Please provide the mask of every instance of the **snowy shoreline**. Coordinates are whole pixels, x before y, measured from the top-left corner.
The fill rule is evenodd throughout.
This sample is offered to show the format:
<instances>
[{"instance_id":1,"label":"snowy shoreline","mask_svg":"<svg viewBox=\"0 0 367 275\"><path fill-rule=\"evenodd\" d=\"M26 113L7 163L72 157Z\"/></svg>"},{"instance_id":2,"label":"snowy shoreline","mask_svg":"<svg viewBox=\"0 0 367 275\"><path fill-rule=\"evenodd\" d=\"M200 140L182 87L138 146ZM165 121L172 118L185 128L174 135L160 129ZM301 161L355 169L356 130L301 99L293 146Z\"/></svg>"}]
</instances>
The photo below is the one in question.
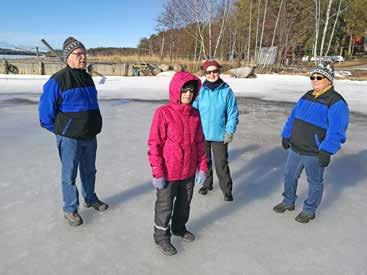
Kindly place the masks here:
<instances>
[{"instance_id":1,"label":"snowy shoreline","mask_svg":"<svg viewBox=\"0 0 367 275\"><path fill-rule=\"evenodd\" d=\"M263 74L254 79L240 79L223 76L223 78L232 88L236 96L243 97L256 98L269 101L295 102L311 87L309 78L305 76L289 75ZM103 84L100 83L100 77L94 78L100 99L117 99L166 100L168 97L168 87L171 77L167 76L155 77L130 77L108 76ZM41 94L43 85L50 76L28 75L6 75L0 74L0 94L11 94L15 93L32 94ZM335 88L346 100L351 111L367 114L367 96L363 96L362 91L367 91L367 81L335 80Z\"/></svg>"}]
</instances>

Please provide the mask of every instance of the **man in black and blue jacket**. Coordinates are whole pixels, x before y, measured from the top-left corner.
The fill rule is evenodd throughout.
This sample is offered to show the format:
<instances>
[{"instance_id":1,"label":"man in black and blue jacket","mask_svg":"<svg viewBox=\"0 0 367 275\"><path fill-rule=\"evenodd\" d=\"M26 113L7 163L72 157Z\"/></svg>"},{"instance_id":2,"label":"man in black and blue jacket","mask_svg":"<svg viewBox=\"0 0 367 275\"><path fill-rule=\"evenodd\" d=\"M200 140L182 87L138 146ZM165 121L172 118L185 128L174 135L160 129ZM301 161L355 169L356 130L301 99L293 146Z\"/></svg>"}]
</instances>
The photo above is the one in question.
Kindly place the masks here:
<instances>
[{"instance_id":1,"label":"man in black and blue jacket","mask_svg":"<svg viewBox=\"0 0 367 275\"><path fill-rule=\"evenodd\" d=\"M324 168L329 165L331 155L333 155L341 148L341 144L346 141L346 132L349 120L349 114L348 105L341 95L336 92L333 85L334 76L334 72L332 64L319 64L311 73L311 82L313 89L305 94L296 104L293 109L284 126L282 133L282 145L284 149L288 150L288 156L285 167L283 201L273 208L274 212L282 213L287 210L291 211L295 209L296 193L298 180L304 167L308 183L308 196L304 203L303 210L296 218L297 222L306 223L315 218L315 212L321 201L323 190L323 180Z\"/></svg>"},{"instance_id":2,"label":"man in black and blue jacket","mask_svg":"<svg viewBox=\"0 0 367 275\"><path fill-rule=\"evenodd\" d=\"M82 219L78 213L79 201L78 190L75 183L78 167L80 172L82 191L86 207L92 207L99 211L103 211L107 209L108 205L99 200L95 192L95 178L96 170L95 165L97 144L96 135L101 132L102 124L102 119L98 104L97 93L93 80L89 74L85 71L86 63L86 50L83 44L71 36L65 40L63 47L63 56L67 66L56 73L45 83L39 105L40 125L56 135L58 150L62 166L62 182L63 204L64 216L71 225L76 226L83 223Z\"/></svg>"}]
</instances>

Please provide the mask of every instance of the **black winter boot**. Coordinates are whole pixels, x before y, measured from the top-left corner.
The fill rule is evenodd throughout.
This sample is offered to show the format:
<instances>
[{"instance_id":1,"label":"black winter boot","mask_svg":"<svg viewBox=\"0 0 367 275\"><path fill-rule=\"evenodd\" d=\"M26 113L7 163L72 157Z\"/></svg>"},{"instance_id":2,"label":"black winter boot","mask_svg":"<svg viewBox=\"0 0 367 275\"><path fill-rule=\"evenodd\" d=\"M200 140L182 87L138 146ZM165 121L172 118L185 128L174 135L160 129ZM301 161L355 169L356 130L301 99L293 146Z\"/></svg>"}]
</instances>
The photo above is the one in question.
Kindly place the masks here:
<instances>
[{"instance_id":1,"label":"black winter boot","mask_svg":"<svg viewBox=\"0 0 367 275\"><path fill-rule=\"evenodd\" d=\"M295 205L293 204L288 205L283 203L284 202L280 203L273 207L273 211L279 213L284 213L286 210L291 211L295 210Z\"/></svg>"},{"instance_id":2,"label":"black winter boot","mask_svg":"<svg viewBox=\"0 0 367 275\"><path fill-rule=\"evenodd\" d=\"M199 194L203 195L207 195L208 191L208 188L203 186L203 188L202 186L199 190Z\"/></svg>"},{"instance_id":3,"label":"black winter boot","mask_svg":"<svg viewBox=\"0 0 367 275\"><path fill-rule=\"evenodd\" d=\"M108 205L107 204L103 202L98 199L96 201L90 204L84 203L84 206L87 208L93 207L95 210L100 211L104 211L108 209Z\"/></svg>"},{"instance_id":4,"label":"black winter boot","mask_svg":"<svg viewBox=\"0 0 367 275\"><path fill-rule=\"evenodd\" d=\"M181 237L183 241L190 242L194 241L195 239L195 238L194 234L189 231L184 232L186 233L180 234L172 232L172 234L176 236L180 236Z\"/></svg>"},{"instance_id":5,"label":"black winter boot","mask_svg":"<svg viewBox=\"0 0 367 275\"><path fill-rule=\"evenodd\" d=\"M225 194L224 197L224 201L233 201L233 197L232 194Z\"/></svg>"},{"instance_id":6,"label":"black winter boot","mask_svg":"<svg viewBox=\"0 0 367 275\"><path fill-rule=\"evenodd\" d=\"M302 211L302 212L299 213L295 219L297 222L304 223L308 223L309 221L314 219L315 218L315 214L308 214Z\"/></svg>"},{"instance_id":7,"label":"black winter boot","mask_svg":"<svg viewBox=\"0 0 367 275\"><path fill-rule=\"evenodd\" d=\"M160 250L162 254L170 256L176 254L177 252L176 248L171 244L169 239L165 239L165 240L160 241L157 245Z\"/></svg>"}]
</instances>

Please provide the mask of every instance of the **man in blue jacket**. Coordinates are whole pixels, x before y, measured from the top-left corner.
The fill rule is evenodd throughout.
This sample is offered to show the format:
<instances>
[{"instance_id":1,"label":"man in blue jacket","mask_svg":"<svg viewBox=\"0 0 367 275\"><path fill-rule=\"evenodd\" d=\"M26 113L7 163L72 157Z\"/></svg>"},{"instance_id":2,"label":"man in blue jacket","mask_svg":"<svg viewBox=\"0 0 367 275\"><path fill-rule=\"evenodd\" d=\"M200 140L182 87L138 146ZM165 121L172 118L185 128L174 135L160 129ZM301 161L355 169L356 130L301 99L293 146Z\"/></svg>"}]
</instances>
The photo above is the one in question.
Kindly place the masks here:
<instances>
[{"instance_id":1,"label":"man in blue jacket","mask_svg":"<svg viewBox=\"0 0 367 275\"><path fill-rule=\"evenodd\" d=\"M83 223L82 219L78 213L79 201L78 190L75 183L78 167L80 172L82 192L85 201L84 206L93 208L99 211L103 211L109 208L107 204L99 200L95 192L95 178L96 170L95 165L97 144L96 135L101 132L102 124L102 119L97 98L97 92L93 81L90 75L85 71L86 63L86 50L83 44L79 41L72 37L68 37L63 44L63 56L67 66L56 73L45 83L39 105L39 117L41 126L56 135L57 145L62 167L62 182L63 204L64 216L70 225L77 226Z\"/></svg>"},{"instance_id":2,"label":"man in blue jacket","mask_svg":"<svg viewBox=\"0 0 367 275\"><path fill-rule=\"evenodd\" d=\"M315 212L321 201L323 190L323 180L324 168L329 165L331 156L335 154L346 140L346 132L349 120L349 112L347 104L343 97L334 90L333 82L334 78L334 70L332 64L323 63L318 65L311 73L311 82L313 89L305 94L296 104L284 126L282 133L282 145L284 149L288 150L288 156L285 167L283 201L275 206L273 210L278 213L284 213L286 210L291 211L295 209L296 193L298 180L304 167L308 183L308 196L304 203L303 211L294 219L301 223L306 223L315 218Z\"/></svg>"},{"instance_id":3,"label":"man in blue jacket","mask_svg":"<svg viewBox=\"0 0 367 275\"><path fill-rule=\"evenodd\" d=\"M199 191L200 194L205 195L213 188L212 153L214 158L217 175L219 180L219 184L224 196L224 201L233 201L232 190L232 182L228 162L228 145L233 139L239 119L239 114L237 106L236 99L232 90L220 77L220 64L214 60L207 60L202 64L201 68L205 74L206 78L200 91L193 104L193 107L199 110L205 139L205 151L207 156L208 166L208 174L204 184Z\"/></svg>"}]
</instances>

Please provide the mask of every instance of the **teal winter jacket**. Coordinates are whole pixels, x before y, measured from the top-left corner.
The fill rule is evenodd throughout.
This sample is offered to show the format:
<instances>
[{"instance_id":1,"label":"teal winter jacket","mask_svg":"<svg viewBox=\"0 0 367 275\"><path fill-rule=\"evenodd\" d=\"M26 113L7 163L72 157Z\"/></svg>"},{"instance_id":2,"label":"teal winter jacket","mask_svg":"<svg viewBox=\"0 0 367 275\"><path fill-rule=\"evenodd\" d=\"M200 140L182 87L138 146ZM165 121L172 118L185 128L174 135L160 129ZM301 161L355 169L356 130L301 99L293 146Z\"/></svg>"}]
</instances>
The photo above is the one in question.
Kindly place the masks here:
<instances>
[{"instance_id":1,"label":"teal winter jacket","mask_svg":"<svg viewBox=\"0 0 367 275\"><path fill-rule=\"evenodd\" d=\"M205 140L210 141L224 141L224 134L234 134L239 120L239 114L236 99L232 90L227 83L224 82L213 90L209 89L208 87L202 86L201 90L193 103L193 107L197 109L200 113L200 114Z\"/></svg>"}]
</instances>

